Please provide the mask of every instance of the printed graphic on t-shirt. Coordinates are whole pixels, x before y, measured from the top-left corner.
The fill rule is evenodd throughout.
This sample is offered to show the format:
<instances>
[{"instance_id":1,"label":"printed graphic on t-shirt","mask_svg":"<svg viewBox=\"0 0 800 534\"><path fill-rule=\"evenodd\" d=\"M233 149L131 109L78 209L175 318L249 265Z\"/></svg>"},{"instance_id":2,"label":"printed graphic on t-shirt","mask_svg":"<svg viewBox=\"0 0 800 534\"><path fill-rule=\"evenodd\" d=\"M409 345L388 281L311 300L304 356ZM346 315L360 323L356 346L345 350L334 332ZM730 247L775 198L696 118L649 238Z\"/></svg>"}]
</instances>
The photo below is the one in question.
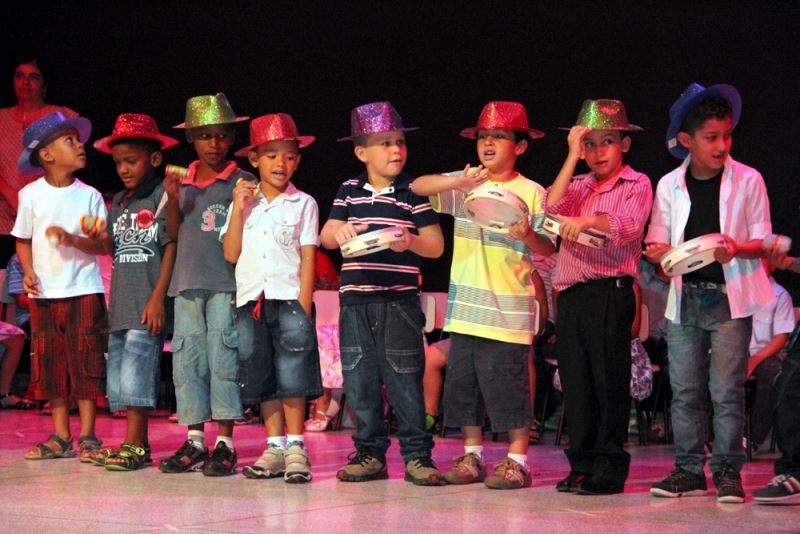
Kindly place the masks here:
<instances>
[{"instance_id":1,"label":"printed graphic on t-shirt","mask_svg":"<svg viewBox=\"0 0 800 534\"><path fill-rule=\"evenodd\" d=\"M115 247L115 263L147 263L154 254L154 242L157 238L158 232L158 223L153 221L152 213L139 216L148 209L138 213L122 213L113 224L113 231Z\"/></svg>"},{"instance_id":2,"label":"printed graphic on t-shirt","mask_svg":"<svg viewBox=\"0 0 800 534\"><path fill-rule=\"evenodd\" d=\"M213 204L206 208L202 215L202 219L201 230L205 232L215 232L219 233L226 220L228 205L218 204Z\"/></svg>"}]
</instances>

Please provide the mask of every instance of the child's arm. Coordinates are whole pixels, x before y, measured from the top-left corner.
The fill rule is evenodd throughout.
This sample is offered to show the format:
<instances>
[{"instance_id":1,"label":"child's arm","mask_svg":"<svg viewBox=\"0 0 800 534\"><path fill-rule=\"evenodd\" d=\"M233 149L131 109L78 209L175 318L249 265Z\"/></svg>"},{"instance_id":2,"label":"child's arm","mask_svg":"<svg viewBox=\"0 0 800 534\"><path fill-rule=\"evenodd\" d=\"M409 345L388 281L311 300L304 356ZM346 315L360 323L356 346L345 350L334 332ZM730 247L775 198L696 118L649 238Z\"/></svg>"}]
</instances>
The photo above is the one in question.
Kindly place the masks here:
<instances>
[{"instance_id":1,"label":"child's arm","mask_svg":"<svg viewBox=\"0 0 800 534\"><path fill-rule=\"evenodd\" d=\"M230 210L228 226L223 239L223 249L224 257L229 263L237 263L242 249L243 218L244 210L247 204L253 197L252 192L257 186L253 183L247 180L240 180L234 189L232 194L233 200Z\"/></svg>"},{"instance_id":2,"label":"child's arm","mask_svg":"<svg viewBox=\"0 0 800 534\"><path fill-rule=\"evenodd\" d=\"M180 181L178 177L173 175L165 176L162 186L167 196L167 215L165 221L165 231L167 236L173 241L177 241L178 233L181 220L180 205Z\"/></svg>"},{"instance_id":3,"label":"child's arm","mask_svg":"<svg viewBox=\"0 0 800 534\"><path fill-rule=\"evenodd\" d=\"M140 323L146 325L146 329L152 334L157 334L163 330L165 323L165 309L164 302L171 279L173 269L176 255L176 242L169 242L164 247L159 274L155 286L151 295L146 304L141 317Z\"/></svg>"},{"instance_id":4,"label":"child's arm","mask_svg":"<svg viewBox=\"0 0 800 534\"><path fill-rule=\"evenodd\" d=\"M106 249L105 241L101 239L94 239L69 233L59 226L52 226L47 228L46 233L48 239L52 239L58 243L56 244L75 248L87 254L98 255L111 254Z\"/></svg>"},{"instance_id":5,"label":"child's arm","mask_svg":"<svg viewBox=\"0 0 800 534\"><path fill-rule=\"evenodd\" d=\"M401 227L403 230L403 236L401 240L390 244L389 247L396 252L402 252L406 250L410 250L419 256L429 258L438 258L444 251L444 238L439 224L432 224L418 229L419 235L415 235L409 232L405 227Z\"/></svg>"},{"instance_id":6,"label":"child's arm","mask_svg":"<svg viewBox=\"0 0 800 534\"><path fill-rule=\"evenodd\" d=\"M39 281L38 277L33 269L32 262L32 243L31 239L24 239L16 238L16 250L23 273L23 288L28 294L37 295L41 292L38 287Z\"/></svg>"},{"instance_id":7,"label":"child's arm","mask_svg":"<svg viewBox=\"0 0 800 534\"><path fill-rule=\"evenodd\" d=\"M555 246L549 238L534 231L527 217L509 227L509 235L515 239L522 242L533 252L545 256L550 256L555 250Z\"/></svg>"},{"instance_id":8,"label":"child's arm","mask_svg":"<svg viewBox=\"0 0 800 534\"><path fill-rule=\"evenodd\" d=\"M113 255L114 250L113 241L107 229L99 230L93 225L90 227L88 226L84 229L89 239L98 242L102 248L102 254L109 255Z\"/></svg>"},{"instance_id":9,"label":"child's arm","mask_svg":"<svg viewBox=\"0 0 800 534\"><path fill-rule=\"evenodd\" d=\"M534 297L538 304L538 312L536 330L540 336L543 332L544 333L548 316L548 309L546 289L544 282L539 273L535 269L532 273L532 279L534 290Z\"/></svg>"},{"instance_id":10,"label":"child's arm","mask_svg":"<svg viewBox=\"0 0 800 534\"><path fill-rule=\"evenodd\" d=\"M335 219L328 219L323 227L320 237L320 241L323 246L328 249L337 249L344 242L355 237L369 228L367 224L353 224L346 221Z\"/></svg>"},{"instance_id":11,"label":"child's arm","mask_svg":"<svg viewBox=\"0 0 800 534\"><path fill-rule=\"evenodd\" d=\"M567 157L562 167L550 188L547 197L547 207L552 206L560 200L566 195L578 161L583 158L583 138L587 133L591 131L591 127L579 126L575 126L570 129L567 139L569 149Z\"/></svg>"},{"instance_id":12,"label":"child's arm","mask_svg":"<svg viewBox=\"0 0 800 534\"><path fill-rule=\"evenodd\" d=\"M747 378L753 378L756 368L763 362L769 358L778 354L788 341L790 336L788 333L782 333L774 336L767 345L755 354L750 356L748 360L747 371Z\"/></svg>"},{"instance_id":13,"label":"child's arm","mask_svg":"<svg viewBox=\"0 0 800 534\"><path fill-rule=\"evenodd\" d=\"M433 196L446 191L457 190L466 193L479 186L488 180L488 174L483 171L483 166L478 166L476 172L470 172L470 165L467 165L461 174L453 175L438 174L421 176L415 179L411 184L410 188L413 193L419 196L426 197Z\"/></svg>"},{"instance_id":14,"label":"child's arm","mask_svg":"<svg viewBox=\"0 0 800 534\"><path fill-rule=\"evenodd\" d=\"M300 290L298 300L308 317L311 318L314 284L316 253L316 245L301 245L301 252L300 279Z\"/></svg>"}]
</instances>

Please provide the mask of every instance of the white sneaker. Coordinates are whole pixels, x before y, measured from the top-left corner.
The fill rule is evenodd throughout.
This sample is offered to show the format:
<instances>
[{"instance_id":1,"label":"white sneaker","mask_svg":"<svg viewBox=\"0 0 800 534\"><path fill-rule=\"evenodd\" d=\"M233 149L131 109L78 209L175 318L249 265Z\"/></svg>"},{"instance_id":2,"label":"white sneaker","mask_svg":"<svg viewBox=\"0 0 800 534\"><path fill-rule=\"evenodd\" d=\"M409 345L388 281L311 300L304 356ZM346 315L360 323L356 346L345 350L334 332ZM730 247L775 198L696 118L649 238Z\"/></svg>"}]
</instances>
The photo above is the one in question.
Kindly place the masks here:
<instances>
[{"instance_id":1,"label":"white sneaker","mask_svg":"<svg viewBox=\"0 0 800 534\"><path fill-rule=\"evenodd\" d=\"M306 483L312 480L312 476L308 452L300 442L292 442L284 453L285 466L284 479L286 483Z\"/></svg>"},{"instance_id":2,"label":"white sneaker","mask_svg":"<svg viewBox=\"0 0 800 534\"><path fill-rule=\"evenodd\" d=\"M256 479L265 479L278 477L284 473L285 469L285 450L271 443L253 466L247 466L243 468L243 473L247 478Z\"/></svg>"}]
</instances>

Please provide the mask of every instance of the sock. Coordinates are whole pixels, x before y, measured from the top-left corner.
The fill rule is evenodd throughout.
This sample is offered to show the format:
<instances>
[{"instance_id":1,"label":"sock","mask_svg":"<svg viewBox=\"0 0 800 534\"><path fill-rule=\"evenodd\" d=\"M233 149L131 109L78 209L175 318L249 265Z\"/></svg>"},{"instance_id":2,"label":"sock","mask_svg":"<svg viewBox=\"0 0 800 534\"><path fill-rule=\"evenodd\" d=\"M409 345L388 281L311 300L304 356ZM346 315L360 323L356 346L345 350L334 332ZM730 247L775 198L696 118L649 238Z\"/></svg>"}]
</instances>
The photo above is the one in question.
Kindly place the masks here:
<instances>
[{"instance_id":1,"label":"sock","mask_svg":"<svg viewBox=\"0 0 800 534\"><path fill-rule=\"evenodd\" d=\"M519 464L523 466L527 466L527 455L525 454L520 454L510 453L510 451L507 455L509 458L513 460Z\"/></svg>"},{"instance_id":2,"label":"sock","mask_svg":"<svg viewBox=\"0 0 800 534\"><path fill-rule=\"evenodd\" d=\"M218 436L215 443L215 447L221 442L225 443L225 444L229 449L234 450L233 439L232 437L224 436Z\"/></svg>"},{"instance_id":3,"label":"sock","mask_svg":"<svg viewBox=\"0 0 800 534\"><path fill-rule=\"evenodd\" d=\"M271 445L275 445L277 447L281 449L285 449L287 440L286 436L274 436L267 438L267 448Z\"/></svg>"},{"instance_id":4,"label":"sock","mask_svg":"<svg viewBox=\"0 0 800 534\"><path fill-rule=\"evenodd\" d=\"M204 431L198 430L188 430L188 440L191 441L192 445L198 449L206 449L205 439L205 435Z\"/></svg>"},{"instance_id":5,"label":"sock","mask_svg":"<svg viewBox=\"0 0 800 534\"><path fill-rule=\"evenodd\" d=\"M466 446L464 447L465 451L465 455L470 453L474 454L480 458L482 458L482 454L483 446L481 445L476 445L472 446Z\"/></svg>"},{"instance_id":6,"label":"sock","mask_svg":"<svg viewBox=\"0 0 800 534\"><path fill-rule=\"evenodd\" d=\"M304 443L303 434L297 435L287 434L286 438L287 444L298 443L303 447Z\"/></svg>"}]
</instances>

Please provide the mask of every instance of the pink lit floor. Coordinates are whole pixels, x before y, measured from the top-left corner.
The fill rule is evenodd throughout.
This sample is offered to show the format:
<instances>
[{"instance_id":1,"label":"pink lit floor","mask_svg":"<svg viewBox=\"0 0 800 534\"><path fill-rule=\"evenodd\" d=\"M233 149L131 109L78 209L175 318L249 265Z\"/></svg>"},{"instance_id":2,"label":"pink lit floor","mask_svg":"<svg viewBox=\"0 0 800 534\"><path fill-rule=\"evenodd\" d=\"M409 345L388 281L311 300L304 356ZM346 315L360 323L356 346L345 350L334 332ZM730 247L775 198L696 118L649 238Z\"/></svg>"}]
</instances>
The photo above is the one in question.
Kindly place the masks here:
<instances>
[{"instance_id":1,"label":"pink lit floor","mask_svg":"<svg viewBox=\"0 0 800 534\"><path fill-rule=\"evenodd\" d=\"M347 431L306 435L313 462L314 481L307 485L287 485L281 480L249 480L240 475L211 479L199 474L162 475L155 466L132 473L114 473L70 459L32 462L21 459L27 447L49 435L50 419L34 412L0 411L0 532L17 533L40 532L212 532L219 533L274 532L282 534L291 532L334 533L406 532L553 533L647 532L680 533L800 532L800 506L759 506L750 501L751 492L771 478L774 455L760 455L743 469L743 482L749 498L744 505L717 504L710 491L708 498L660 499L649 497L649 485L670 472L673 459L670 445L629 446L634 461L624 495L593 497L558 493L552 487L567 471L562 451L553 445L553 432L545 435L546 444L530 447L529 458L534 473L533 488L514 491L491 491L480 485L420 488L402 481L403 469L394 439L389 455L391 480L357 484L336 482L335 473L353 447ZM151 442L156 463L173 452L185 438L185 429L159 416L151 421ZM263 449L263 433L259 425L237 426L235 440L240 466L253 462ZM98 420L98 435L109 444L118 444L124 432L124 421L102 416ZM456 436L437 440L434 457L443 468L463 449ZM504 444L487 441L484 455L491 462L504 457Z\"/></svg>"}]
</instances>

